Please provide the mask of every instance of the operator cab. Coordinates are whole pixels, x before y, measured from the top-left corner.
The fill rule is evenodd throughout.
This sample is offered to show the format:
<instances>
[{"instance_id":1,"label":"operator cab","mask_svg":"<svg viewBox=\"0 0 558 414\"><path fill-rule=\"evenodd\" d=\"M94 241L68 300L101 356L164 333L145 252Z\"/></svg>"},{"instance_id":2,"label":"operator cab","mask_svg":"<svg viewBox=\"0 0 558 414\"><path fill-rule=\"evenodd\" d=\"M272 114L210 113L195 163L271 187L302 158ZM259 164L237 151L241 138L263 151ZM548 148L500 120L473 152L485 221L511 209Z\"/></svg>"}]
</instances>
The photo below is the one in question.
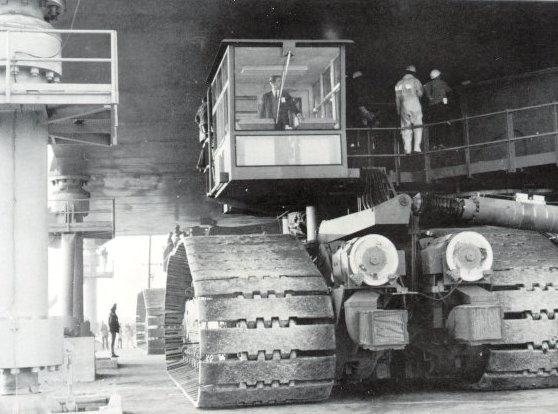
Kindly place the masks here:
<instances>
[{"instance_id":1,"label":"operator cab","mask_svg":"<svg viewBox=\"0 0 558 414\"><path fill-rule=\"evenodd\" d=\"M228 204L242 206L282 206L303 205L320 197L327 197L332 193L341 194L358 181L359 171L348 168L346 138L345 46L351 41L295 40L224 40L208 78L208 111L211 128L208 179L208 195ZM273 95L276 102L271 101L272 82L277 90Z\"/></svg>"}]
</instances>

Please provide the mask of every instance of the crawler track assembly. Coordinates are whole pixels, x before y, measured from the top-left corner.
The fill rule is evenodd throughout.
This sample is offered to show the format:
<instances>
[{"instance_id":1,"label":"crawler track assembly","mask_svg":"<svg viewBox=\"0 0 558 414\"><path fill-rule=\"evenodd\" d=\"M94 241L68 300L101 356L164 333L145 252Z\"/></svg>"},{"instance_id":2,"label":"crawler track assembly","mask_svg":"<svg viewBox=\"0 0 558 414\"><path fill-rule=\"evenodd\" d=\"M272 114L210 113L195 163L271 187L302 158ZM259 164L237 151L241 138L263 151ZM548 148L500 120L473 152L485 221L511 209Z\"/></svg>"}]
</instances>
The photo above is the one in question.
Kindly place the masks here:
<instances>
[{"instance_id":1,"label":"crawler track assembly","mask_svg":"<svg viewBox=\"0 0 558 414\"><path fill-rule=\"evenodd\" d=\"M558 387L558 351L557 347L558 335L558 249L544 236L535 232L493 227L483 227L474 229L482 233L492 245L494 252L494 271L491 277L491 289L496 295L504 312L502 324L503 344L491 346L486 370L477 386L482 389L516 389L550 387Z\"/></svg>"},{"instance_id":2,"label":"crawler track assembly","mask_svg":"<svg viewBox=\"0 0 558 414\"><path fill-rule=\"evenodd\" d=\"M332 304L325 281L312 262L303 245L293 237L280 235L255 235L251 236L225 236L191 237L183 240L169 259L165 303L165 348L168 374L177 385L197 407L217 407L316 401L328 398L333 385L335 369L335 339Z\"/></svg>"}]
</instances>

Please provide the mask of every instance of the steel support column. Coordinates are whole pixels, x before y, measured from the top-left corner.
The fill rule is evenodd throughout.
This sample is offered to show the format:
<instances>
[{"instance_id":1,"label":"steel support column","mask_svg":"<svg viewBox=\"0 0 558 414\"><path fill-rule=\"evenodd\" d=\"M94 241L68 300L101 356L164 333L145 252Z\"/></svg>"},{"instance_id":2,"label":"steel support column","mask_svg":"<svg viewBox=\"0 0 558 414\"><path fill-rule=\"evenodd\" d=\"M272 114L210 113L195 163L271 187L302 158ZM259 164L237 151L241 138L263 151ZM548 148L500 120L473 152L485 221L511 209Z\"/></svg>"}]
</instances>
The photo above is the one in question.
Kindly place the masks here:
<instances>
[{"instance_id":1,"label":"steel support column","mask_svg":"<svg viewBox=\"0 0 558 414\"><path fill-rule=\"evenodd\" d=\"M0 294L0 395L26 391L35 391L37 387L38 371L45 367L53 367L62 363L62 330L59 321L48 318L48 297L47 256L48 237L47 214L47 128L41 124L46 118L46 111L27 111L23 110L0 113L0 199Z\"/></svg>"}]
</instances>

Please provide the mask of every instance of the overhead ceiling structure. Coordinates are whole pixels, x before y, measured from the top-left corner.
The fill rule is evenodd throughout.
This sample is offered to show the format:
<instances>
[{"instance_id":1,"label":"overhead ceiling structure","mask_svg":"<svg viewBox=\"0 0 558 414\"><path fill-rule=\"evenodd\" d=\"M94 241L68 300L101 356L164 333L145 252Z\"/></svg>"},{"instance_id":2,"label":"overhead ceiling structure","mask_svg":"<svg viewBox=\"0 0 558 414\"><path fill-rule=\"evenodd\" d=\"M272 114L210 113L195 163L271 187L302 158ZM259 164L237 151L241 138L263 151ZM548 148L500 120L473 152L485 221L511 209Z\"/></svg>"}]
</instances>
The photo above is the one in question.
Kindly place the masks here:
<instances>
[{"instance_id":1,"label":"overhead ceiling structure","mask_svg":"<svg viewBox=\"0 0 558 414\"><path fill-rule=\"evenodd\" d=\"M90 177L87 189L93 198L116 198L116 235L165 233L176 225L194 226L207 216L222 222L220 205L206 199L204 179L195 169L199 148L197 127L192 120L206 88L205 80L220 42L224 38L349 39L355 41L348 54L348 71L362 70L369 81L372 94L377 101L391 102L394 85L406 65L414 63L422 80L426 80L431 69L439 68L450 84L487 79L558 65L556 49L558 8L550 3L517 2L370 0L168 0L161 2L142 0L68 1L68 11L57 27L83 29L113 29L118 31L119 76L118 145L112 146L79 144L79 138L70 144L53 139L57 173ZM83 68L80 73L93 84L107 75L103 71ZM65 47L74 56L83 46L77 39L69 38ZM103 44L87 46L103 50ZM63 132L65 125L57 126Z\"/></svg>"}]
</instances>

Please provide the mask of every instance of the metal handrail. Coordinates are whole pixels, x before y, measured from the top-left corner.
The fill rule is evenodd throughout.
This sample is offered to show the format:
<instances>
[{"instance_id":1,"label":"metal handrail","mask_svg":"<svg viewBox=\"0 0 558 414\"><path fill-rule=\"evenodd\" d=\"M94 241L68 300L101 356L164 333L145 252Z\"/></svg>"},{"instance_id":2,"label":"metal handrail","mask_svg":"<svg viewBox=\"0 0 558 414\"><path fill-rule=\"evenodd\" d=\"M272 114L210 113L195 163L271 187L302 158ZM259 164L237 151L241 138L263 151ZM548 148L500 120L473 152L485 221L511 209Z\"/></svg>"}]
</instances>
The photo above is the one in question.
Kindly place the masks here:
<instances>
[{"instance_id":1,"label":"metal handrail","mask_svg":"<svg viewBox=\"0 0 558 414\"><path fill-rule=\"evenodd\" d=\"M113 30L73 30L51 29L11 29L2 28L0 33L6 33L5 42L6 58L0 59L0 62L5 63L6 68L5 75L5 95L8 101L12 94L12 83L11 78L12 66L16 66L19 61L31 62L51 62L86 63L108 63L111 67L110 84L111 104L117 104L119 99L118 92L118 67L117 44L117 33ZM44 58L32 56L26 57L16 57L16 53L23 53L20 51L12 51L10 43L10 33L45 33L68 34L79 34L110 35L110 58L84 58L44 57Z\"/></svg>"},{"instance_id":2,"label":"metal handrail","mask_svg":"<svg viewBox=\"0 0 558 414\"><path fill-rule=\"evenodd\" d=\"M56 33L63 34L67 33L86 34L110 34L114 33L114 30L96 30L86 29L88 30L74 29L71 30L67 29L29 29L7 28L1 28L0 32L12 32L35 33Z\"/></svg>"},{"instance_id":3,"label":"metal handrail","mask_svg":"<svg viewBox=\"0 0 558 414\"><path fill-rule=\"evenodd\" d=\"M384 130L397 131L412 129L423 128L450 123L456 123L476 119L505 114L508 113L524 111L546 107L551 107L558 104L558 101L554 101L549 103L509 109L476 115L474 115L458 118L454 118L442 121L430 123L424 123L420 125L405 127L384 127L362 128L364 127L347 128L348 131L380 131Z\"/></svg>"},{"instance_id":4,"label":"metal handrail","mask_svg":"<svg viewBox=\"0 0 558 414\"><path fill-rule=\"evenodd\" d=\"M558 132L558 130L545 133L535 134L518 137L501 139L497 140L478 143L453 147L449 147L435 150L426 150L421 152L420 154L434 154L444 152L458 151L469 148L496 145L508 143L509 141L513 142L540 137L555 136ZM351 158L374 158L404 156L418 155L416 154L411 154L391 153L385 154L352 154L347 156Z\"/></svg>"},{"instance_id":5,"label":"metal handrail","mask_svg":"<svg viewBox=\"0 0 558 414\"><path fill-rule=\"evenodd\" d=\"M111 223L111 228L113 235L115 230L115 216L116 204L114 198L82 198L70 200L48 200L48 213L50 217L65 216L65 224L70 232L70 226L82 223L74 221L75 218L81 216L84 224L95 222ZM76 204L78 207L80 202L88 202L89 208L84 209L76 209ZM89 217L92 215L99 215L96 220L84 219L84 215Z\"/></svg>"},{"instance_id":6,"label":"metal handrail","mask_svg":"<svg viewBox=\"0 0 558 414\"><path fill-rule=\"evenodd\" d=\"M430 150L427 139L423 140L425 150L418 154L424 158L425 176L426 181L429 182L431 169L430 162L431 155L464 150L466 155L465 164L467 168L467 175L470 176L470 169L471 161L468 155L472 149L507 144L507 150L508 172L514 172L516 168L515 142L538 138L555 137L555 149L558 164L558 101L553 102L510 109L452 119L403 128L393 127L371 128L347 128L347 132L356 131L358 136L361 131L367 131L367 135L374 131L393 131L394 148L396 152L379 154L348 154L349 159L394 158L396 176L400 174L399 160L412 154L400 154L397 145L397 131L420 128L428 128L433 126L464 122L466 129L465 145ZM521 136L515 136L513 114L541 108L553 108L553 131L532 134ZM468 128L470 120L492 117L505 114L505 122L504 132L507 138L475 143L469 143Z\"/></svg>"}]
</instances>

